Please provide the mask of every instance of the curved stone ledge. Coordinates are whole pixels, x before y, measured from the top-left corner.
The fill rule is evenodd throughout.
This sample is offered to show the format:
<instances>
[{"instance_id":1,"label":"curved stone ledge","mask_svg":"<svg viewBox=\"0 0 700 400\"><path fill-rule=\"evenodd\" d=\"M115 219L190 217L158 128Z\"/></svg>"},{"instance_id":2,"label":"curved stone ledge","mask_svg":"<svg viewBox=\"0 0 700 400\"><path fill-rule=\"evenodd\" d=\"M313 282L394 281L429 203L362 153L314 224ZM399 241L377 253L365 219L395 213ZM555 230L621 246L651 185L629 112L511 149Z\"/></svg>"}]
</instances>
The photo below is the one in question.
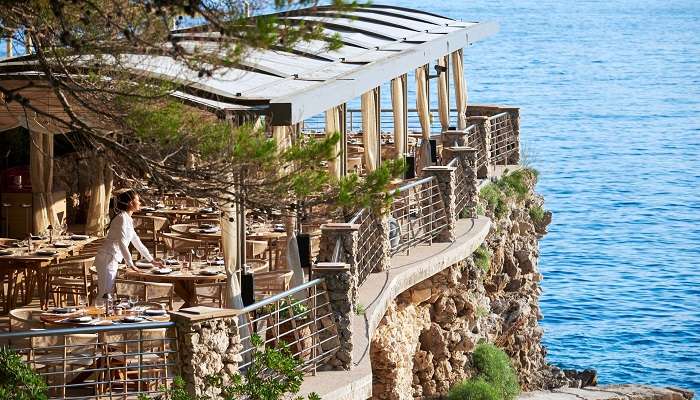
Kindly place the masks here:
<instances>
[{"instance_id":1,"label":"curved stone ledge","mask_svg":"<svg viewBox=\"0 0 700 400\"><path fill-rule=\"evenodd\" d=\"M553 391L540 391L524 393L518 397L518 400L689 400L693 398L693 392L687 390L671 387L663 388L644 385L607 385L582 388L564 388Z\"/></svg>"}]
</instances>

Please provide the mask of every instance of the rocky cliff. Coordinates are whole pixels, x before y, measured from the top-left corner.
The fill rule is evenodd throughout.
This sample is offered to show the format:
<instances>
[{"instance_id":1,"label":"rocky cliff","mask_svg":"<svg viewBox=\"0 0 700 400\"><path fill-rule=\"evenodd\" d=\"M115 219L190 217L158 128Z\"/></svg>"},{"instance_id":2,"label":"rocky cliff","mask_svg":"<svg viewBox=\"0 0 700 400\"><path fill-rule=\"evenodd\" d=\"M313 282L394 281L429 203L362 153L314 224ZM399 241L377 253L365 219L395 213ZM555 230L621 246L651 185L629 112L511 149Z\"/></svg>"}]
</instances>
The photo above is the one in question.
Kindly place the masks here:
<instances>
[{"instance_id":1,"label":"rocky cliff","mask_svg":"<svg viewBox=\"0 0 700 400\"><path fill-rule=\"evenodd\" d=\"M522 390L531 390L556 387L572 382L562 372L547 365L545 361L546 352L541 343L543 331L538 322L542 317L538 302L542 277L538 270L538 238L546 233L546 227L551 220L551 213L543 211L543 198L534 192L536 172L522 169L481 190L480 209L494 221L486 241L474 254L465 254L465 258L400 294L388 309L371 342L371 358L373 377L373 397L381 399L405 399L415 397L434 397L446 394L452 385L473 375L470 355L478 342L485 341L496 344L508 353L519 376Z\"/></svg>"}]
</instances>

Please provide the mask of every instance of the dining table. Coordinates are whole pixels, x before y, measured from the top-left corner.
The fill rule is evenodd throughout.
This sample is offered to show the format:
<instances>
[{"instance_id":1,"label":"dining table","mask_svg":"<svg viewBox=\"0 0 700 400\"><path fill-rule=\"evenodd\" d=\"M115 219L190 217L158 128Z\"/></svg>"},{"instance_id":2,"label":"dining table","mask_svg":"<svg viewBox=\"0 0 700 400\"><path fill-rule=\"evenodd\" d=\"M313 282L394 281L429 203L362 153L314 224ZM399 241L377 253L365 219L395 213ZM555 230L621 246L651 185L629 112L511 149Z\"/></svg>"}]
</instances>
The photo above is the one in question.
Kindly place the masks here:
<instances>
[{"instance_id":1,"label":"dining table","mask_svg":"<svg viewBox=\"0 0 700 400\"><path fill-rule=\"evenodd\" d=\"M131 308L125 308L118 314L106 316L105 311L102 307L89 306L91 307L80 307L58 308L40 314L39 319L47 326L79 327L92 326L116 325L121 324L138 325L139 323L158 322L168 322L170 318L169 314L163 309L144 306L135 306Z\"/></svg>"},{"instance_id":2,"label":"dining table","mask_svg":"<svg viewBox=\"0 0 700 400\"><path fill-rule=\"evenodd\" d=\"M78 254L84 246L98 239L97 237L84 235L64 235L49 239L43 239L32 240L32 248L30 249L26 241L18 241L13 245L0 249L0 275L8 278L8 288L5 297L4 312L6 313L16 305L17 297L17 281L23 272L26 285L23 304L30 304L35 288L37 288L40 298L44 299L44 285L37 286L37 282L43 278L42 269L67 257Z\"/></svg>"},{"instance_id":3,"label":"dining table","mask_svg":"<svg viewBox=\"0 0 700 400\"><path fill-rule=\"evenodd\" d=\"M136 263L137 267L133 268L129 268L125 271L125 275L130 279L153 282L169 283L173 284L175 293L184 301L182 308L194 306L198 303L196 288L196 284L221 282L226 280L226 275L224 269L223 260L217 260L212 263L208 262L201 262L193 261L191 264L186 262L181 263L172 259L173 263L168 263L166 268L149 267L147 263ZM189 264L187 269L183 268L183 264Z\"/></svg>"},{"instance_id":4,"label":"dining table","mask_svg":"<svg viewBox=\"0 0 700 400\"><path fill-rule=\"evenodd\" d=\"M217 210L207 207L192 207L170 206L158 206L156 207L143 207L135 214L140 215L151 215L167 217L172 223L179 221L186 220L184 217L191 219L200 215L216 213Z\"/></svg>"}]
</instances>

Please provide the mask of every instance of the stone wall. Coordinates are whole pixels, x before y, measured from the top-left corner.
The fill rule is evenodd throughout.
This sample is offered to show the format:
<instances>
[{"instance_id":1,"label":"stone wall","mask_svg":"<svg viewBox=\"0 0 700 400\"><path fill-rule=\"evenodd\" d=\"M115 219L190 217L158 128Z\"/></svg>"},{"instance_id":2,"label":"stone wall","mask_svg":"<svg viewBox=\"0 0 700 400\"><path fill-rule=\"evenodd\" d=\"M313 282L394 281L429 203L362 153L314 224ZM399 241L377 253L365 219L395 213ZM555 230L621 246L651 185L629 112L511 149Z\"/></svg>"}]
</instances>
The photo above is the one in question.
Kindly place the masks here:
<instances>
[{"instance_id":1,"label":"stone wall","mask_svg":"<svg viewBox=\"0 0 700 400\"><path fill-rule=\"evenodd\" d=\"M235 310L222 310L206 315L196 315L179 312L172 312L171 316L176 325L178 333L178 367L180 375L186 383L186 389L192 395L205 395L213 399L217 399L220 391L206 384L206 377L220 373L225 380L229 375L238 372L238 366L242 359L240 353L243 347L238 332L238 317Z\"/></svg>"},{"instance_id":2,"label":"stone wall","mask_svg":"<svg viewBox=\"0 0 700 400\"><path fill-rule=\"evenodd\" d=\"M484 245L492 255L487 270L477 266L471 255L465 254L464 260L421 282L398 296L386 313L372 340L370 351L373 375L373 397L380 399L407 399L417 397L437 397L445 394L453 384L472 376L471 353L478 342L483 340L498 345L508 353L518 373L523 391L558 386L568 383L563 373L548 366L545 361L546 352L541 343L543 332L537 321L542 318L538 302L541 291L539 283L542 277L537 268L539 254L538 239L545 231L551 215L547 213L544 221L534 222L528 213L530 208L542 205L543 199L532 190L535 182L533 178L529 183L530 191L525 198L508 198L510 213L494 223Z\"/></svg>"}]
</instances>

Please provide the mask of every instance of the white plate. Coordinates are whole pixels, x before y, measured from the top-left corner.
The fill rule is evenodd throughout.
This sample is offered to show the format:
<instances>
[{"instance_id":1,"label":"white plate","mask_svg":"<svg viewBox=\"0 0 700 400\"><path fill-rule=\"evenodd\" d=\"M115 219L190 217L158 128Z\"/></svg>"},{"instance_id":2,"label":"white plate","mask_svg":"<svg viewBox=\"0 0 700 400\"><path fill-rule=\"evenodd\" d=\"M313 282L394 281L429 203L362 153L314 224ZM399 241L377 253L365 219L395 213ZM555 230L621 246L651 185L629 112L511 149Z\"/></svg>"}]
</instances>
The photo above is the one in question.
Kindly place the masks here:
<instances>
[{"instance_id":1,"label":"white plate","mask_svg":"<svg viewBox=\"0 0 700 400\"><path fill-rule=\"evenodd\" d=\"M12 255L15 253L11 250L0 250L0 255Z\"/></svg>"},{"instance_id":2,"label":"white plate","mask_svg":"<svg viewBox=\"0 0 700 400\"><path fill-rule=\"evenodd\" d=\"M83 323L91 322L92 321L92 317L90 316L80 316L82 317L77 317L69 319L70 322Z\"/></svg>"},{"instance_id":3,"label":"white plate","mask_svg":"<svg viewBox=\"0 0 700 400\"><path fill-rule=\"evenodd\" d=\"M121 322L130 323L134 323L143 322L144 320L144 319L140 317L129 316L122 318Z\"/></svg>"},{"instance_id":4,"label":"white plate","mask_svg":"<svg viewBox=\"0 0 700 400\"><path fill-rule=\"evenodd\" d=\"M219 274L221 272L218 270L202 269L204 270L200 270L199 273L200 275L209 276L214 276Z\"/></svg>"},{"instance_id":5,"label":"white plate","mask_svg":"<svg viewBox=\"0 0 700 400\"><path fill-rule=\"evenodd\" d=\"M151 262L145 261L137 261L133 264L137 267L142 268L149 268L153 267L153 264Z\"/></svg>"},{"instance_id":6,"label":"white plate","mask_svg":"<svg viewBox=\"0 0 700 400\"><path fill-rule=\"evenodd\" d=\"M167 312L166 310L162 309L148 309L143 312L147 315L154 316L161 316L166 314Z\"/></svg>"},{"instance_id":7,"label":"white plate","mask_svg":"<svg viewBox=\"0 0 700 400\"><path fill-rule=\"evenodd\" d=\"M219 232L219 228L217 227L212 227L214 228L210 228L200 229L200 233L206 233L211 234Z\"/></svg>"},{"instance_id":8,"label":"white plate","mask_svg":"<svg viewBox=\"0 0 700 400\"><path fill-rule=\"evenodd\" d=\"M72 244L67 242L56 242L52 245L55 247L60 248L67 248L72 246Z\"/></svg>"},{"instance_id":9,"label":"white plate","mask_svg":"<svg viewBox=\"0 0 700 400\"><path fill-rule=\"evenodd\" d=\"M90 238L90 236L86 235L79 235L75 234L77 235L72 235L70 238L73 240L85 240Z\"/></svg>"},{"instance_id":10,"label":"white plate","mask_svg":"<svg viewBox=\"0 0 700 400\"><path fill-rule=\"evenodd\" d=\"M207 264L210 265L218 265L216 266L224 265L224 260L222 260L216 259L218 260L208 261L207 260Z\"/></svg>"},{"instance_id":11,"label":"white plate","mask_svg":"<svg viewBox=\"0 0 700 400\"><path fill-rule=\"evenodd\" d=\"M53 250L39 250L35 252L37 253L35 254L49 256L56 255L57 253L57 251Z\"/></svg>"},{"instance_id":12,"label":"white plate","mask_svg":"<svg viewBox=\"0 0 700 400\"><path fill-rule=\"evenodd\" d=\"M174 271L170 268L162 268L160 269L155 269L152 271L155 275L156 274L164 275L172 273Z\"/></svg>"}]
</instances>

